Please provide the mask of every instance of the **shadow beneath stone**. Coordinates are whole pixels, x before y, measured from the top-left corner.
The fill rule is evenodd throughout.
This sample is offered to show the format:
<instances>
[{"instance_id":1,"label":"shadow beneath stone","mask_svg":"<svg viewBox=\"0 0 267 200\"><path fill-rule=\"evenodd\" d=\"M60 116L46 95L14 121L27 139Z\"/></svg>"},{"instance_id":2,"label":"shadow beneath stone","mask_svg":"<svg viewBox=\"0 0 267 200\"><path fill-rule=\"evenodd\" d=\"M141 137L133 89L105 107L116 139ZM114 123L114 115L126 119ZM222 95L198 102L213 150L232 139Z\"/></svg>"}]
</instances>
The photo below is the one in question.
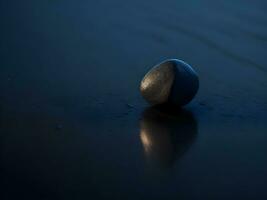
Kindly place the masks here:
<instances>
[{"instance_id":1,"label":"shadow beneath stone","mask_svg":"<svg viewBox=\"0 0 267 200\"><path fill-rule=\"evenodd\" d=\"M175 162L178 159L188 150L194 141L196 137L198 129L196 120L191 112L183 109L173 107L166 105L159 106L154 106L146 109L143 114L140 124L140 138L143 146L146 159L149 163L153 163L162 168L168 168L172 166Z\"/></svg>"}]
</instances>

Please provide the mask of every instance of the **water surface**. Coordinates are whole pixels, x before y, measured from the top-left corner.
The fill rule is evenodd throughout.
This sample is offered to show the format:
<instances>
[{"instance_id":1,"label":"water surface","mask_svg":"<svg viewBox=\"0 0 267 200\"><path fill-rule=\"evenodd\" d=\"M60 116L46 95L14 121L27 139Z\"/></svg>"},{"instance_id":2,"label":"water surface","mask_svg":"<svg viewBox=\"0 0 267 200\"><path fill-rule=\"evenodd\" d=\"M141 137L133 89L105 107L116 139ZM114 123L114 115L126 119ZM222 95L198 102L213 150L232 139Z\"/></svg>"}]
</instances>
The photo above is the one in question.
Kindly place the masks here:
<instances>
[{"instance_id":1,"label":"water surface","mask_svg":"<svg viewBox=\"0 0 267 200\"><path fill-rule=\"evenodd\" d=\"M262 0L229 0L205 1L187 0L143 1L139 0L131 1L127 0L103 1L70 0L38 1L34 0L12 1L2 0L0 7L0 23L1 27L0 40L0 151L1 199L203 199L266 199L267 165L267 127L266 123L267 111L267 25L267 3ZM154 65L168 58L180 58L193 66L200 76L200 89L196 97L184 110L149 107L139 94L139 83L145 73Z\"/></svg>"}]
</instances>

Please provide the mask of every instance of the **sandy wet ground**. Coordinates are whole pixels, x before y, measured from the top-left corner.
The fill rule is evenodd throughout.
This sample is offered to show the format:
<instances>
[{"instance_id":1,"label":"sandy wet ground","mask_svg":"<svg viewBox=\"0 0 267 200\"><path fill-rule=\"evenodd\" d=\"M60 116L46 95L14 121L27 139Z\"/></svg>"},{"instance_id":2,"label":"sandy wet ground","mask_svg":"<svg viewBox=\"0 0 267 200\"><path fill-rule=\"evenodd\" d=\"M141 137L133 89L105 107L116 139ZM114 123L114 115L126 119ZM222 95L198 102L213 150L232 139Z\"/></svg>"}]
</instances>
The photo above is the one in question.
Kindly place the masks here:
<instances>
[{"instance_id":1,"label":"sandy wet ground","mask_svg":"<svg viewBox=\"0 0 267 200\"><path fill-rule=\"evenodd\" d=\"M266 123L267 111L267 63L266 59L267 41L267 4L263 1L238 0L234 1L195 1L191 0L177 1L172 0L160 1L87 1L83 0L75 1L39 1L29 0L13 2L9 1L1 1L0 12L1 31L0 62L0 86L1 188L1 199L13 199L19 197L23 199L107 199L115 198L136 199L210 199L266 199L267 163L267 127ZM163 108L150 108L141 97L138 90L140 81L149 68L167 58L180 58L192 65L200 75L200 89L195 99L182 111Z\"/></svg>"}]
</instances>

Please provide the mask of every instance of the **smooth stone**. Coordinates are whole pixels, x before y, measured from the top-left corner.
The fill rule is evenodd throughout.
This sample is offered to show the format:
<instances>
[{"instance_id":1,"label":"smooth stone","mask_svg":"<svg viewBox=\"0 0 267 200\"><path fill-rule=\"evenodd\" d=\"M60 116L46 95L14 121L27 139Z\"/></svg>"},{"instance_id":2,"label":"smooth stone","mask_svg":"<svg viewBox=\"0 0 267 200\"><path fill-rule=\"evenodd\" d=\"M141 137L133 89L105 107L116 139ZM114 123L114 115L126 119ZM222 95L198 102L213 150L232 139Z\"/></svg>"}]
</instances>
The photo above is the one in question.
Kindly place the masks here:
<instances>
[{"instance_id":1,"label":"smooth stone","mask_svg":"<svg viewBox=\"0 0 267 200\"><path fill-rule=\"evenodd\" d=\"M193 99L197 92L199 87L199 82L198 75L190 65L181 60L175 59L168 59L153 67L144 77L141 82L140 87L140 91L145 100L152 105L165 104L165 103L172 104L179 106L183 106L189 103Z\"/></svg>"}]
</instances>

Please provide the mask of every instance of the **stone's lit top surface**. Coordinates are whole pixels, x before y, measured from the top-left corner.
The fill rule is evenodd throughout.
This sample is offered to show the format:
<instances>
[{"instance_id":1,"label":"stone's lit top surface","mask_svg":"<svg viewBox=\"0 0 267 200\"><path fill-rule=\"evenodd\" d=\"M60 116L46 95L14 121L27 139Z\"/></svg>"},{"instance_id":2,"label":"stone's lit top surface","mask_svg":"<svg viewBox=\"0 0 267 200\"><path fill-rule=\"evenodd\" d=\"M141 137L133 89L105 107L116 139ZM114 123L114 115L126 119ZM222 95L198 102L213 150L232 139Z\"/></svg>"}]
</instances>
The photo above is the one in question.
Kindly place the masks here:
<instances>
[{"instance_id":1,"label":"stone's lit top surface","mask_svg":"<svg viewBox=\"0 0 267 200\"><path fill-rule=\"evenodd\" d=\"M152 105L164 103L168 99L170 92L174 79L174 67L171 65L157 65L148 72L145 76L141 82L140 89L142 96Z\"/></svg>"}]
</instances>

